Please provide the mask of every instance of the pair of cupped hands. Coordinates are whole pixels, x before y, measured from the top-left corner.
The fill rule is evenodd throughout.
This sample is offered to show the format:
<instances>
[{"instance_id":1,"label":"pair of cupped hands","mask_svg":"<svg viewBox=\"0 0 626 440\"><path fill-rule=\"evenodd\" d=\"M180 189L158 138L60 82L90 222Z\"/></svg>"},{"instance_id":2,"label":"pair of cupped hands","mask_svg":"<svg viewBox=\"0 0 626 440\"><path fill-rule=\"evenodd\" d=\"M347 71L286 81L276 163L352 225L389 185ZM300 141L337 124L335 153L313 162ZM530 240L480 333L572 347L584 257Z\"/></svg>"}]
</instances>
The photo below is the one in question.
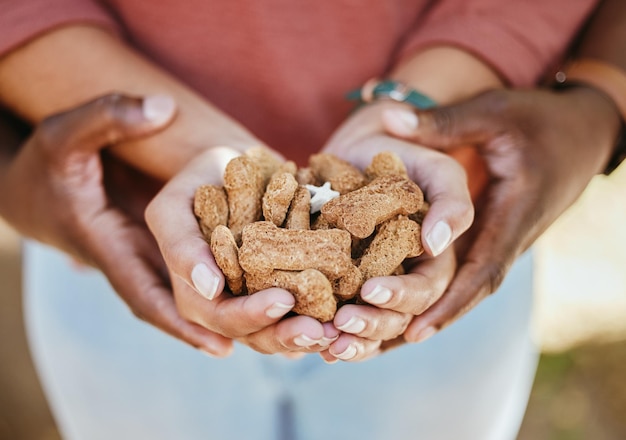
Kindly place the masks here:
<instances>
[{"instance_id":1,"label":"pair of cupped hands","mask_svg":"<svg viewBox=\"0 0 626 440\"><path fill-rule=\"evenodd\" d=\"M224 279L191 211L195 189L202 184L220 184L225 163L240 152L224 147L207 148L164 185L124 164L109 153L107 146L148 136L166 128L176 115L176 103L164 97L135 98L111 94L42 121L20 148L1 178L0 208L4 217L26 236L61 249L77 259L100 269L137 317L214 357L228 356L236 340L264 354L282 353L294 357L318 351L326 362L368 360L397 344L423 341L463 315L497 289L514 260L573 202L607 159L596 145L603 144L608 152L616 134L608 121L599 129L593 122L613 117L614 109L596 92L582 88L563 95L548 91L494 90L455 105L419 112L397 103L378 103L358 109L334 134L323 149L363 168L381 151L393 151L404 160L411 178L422 188L431 207L421 226L426 254L412 262L405 275L369 279L360 290L365 304L341 306L332 322L323 324L307 316L284 317L295 304L291 293L275 288L237 298L224 291ZM465 169L446 153L468 143L476 147L485 164L490 179L475 203L470 195Z\"/></svg>"}]
</instances>

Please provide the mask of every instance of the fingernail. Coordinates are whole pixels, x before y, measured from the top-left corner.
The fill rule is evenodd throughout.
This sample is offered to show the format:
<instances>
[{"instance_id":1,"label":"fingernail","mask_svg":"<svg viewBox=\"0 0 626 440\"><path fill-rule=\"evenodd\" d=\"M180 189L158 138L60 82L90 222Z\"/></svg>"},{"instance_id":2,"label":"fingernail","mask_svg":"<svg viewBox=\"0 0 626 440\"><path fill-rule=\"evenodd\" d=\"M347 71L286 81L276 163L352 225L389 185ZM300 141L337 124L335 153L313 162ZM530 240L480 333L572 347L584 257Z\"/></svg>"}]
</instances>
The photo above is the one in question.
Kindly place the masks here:
<instances>
[{"instance_id":1,"label":"fingernail","mask_svg":"<svg viewBox=\"0 0 626 440\"><path fill-rule=\"evenodd\" d=\"M339 336L337 334L337 336L330 338L326 337L322 337L319 342L319 345L322 346L328 346L332 343L337 340Z\"/></svg>"},{"instance_id":2,"label":"fingernail","mask_svg":"<svg viewBox=\"0 0 626 440\"><path fill-rule=\"evenodd\" d=\"M283 356L288 359L292 360L296 360L300 359L304 357L306 353L300 352L285 352L287 353L282 353Z\"/></svg>"},{"instance_id":3,"label":"fingernail","mask_svg":"<svg viewBox=\"0 0 626 440\"><path fill-rule=\"evenodd\" d=\"M387 124L395 133L402 135L410 135L417 129L419 121L417 115L410 111L395 109L390 109L385 111Z\"/></svg>"},{"instance_id":4,"label":"fingernail","mask_svg":"<svg viewBox=\"0 0 626 440\"><path fill-rule=\"evenodd\" d=\"M417 343L422 342L433 336L437 331L435 327L431 326L430 326L423 329L419 332L418 332L413 341L413 342Z\"/></svg>"},{"instance_id":5,"label":"fingernail","mask_svg":"<svg viewBox=\"0 0 626 440\"><path fill-rule=\"evenodd\" d=\"M315 340L307 336L307 335L302 334L294 338L294 342L296 346L303 347L309 347L311 346L319 343L319 340Z\"/></svg>"},{"instance_id":6,"label":"fingernail","mask_svg":"<svg viewBox=\"0 0 626 440\"><path fill-rule=\"evenodd\" d=\"M159 125L164 123L171 119L175 112L176 108L176 104L172 97L165 95L155 95L146 97L143 101L142 109L144 117L149 121L156 125Z\"/></svg>"},{"instance_id":7,"label":"fingernail","mask_svg":"<svg viewBox=\"0 0 626 440\"><path fill-rule=\"evenodd\" d=\"M203 348L200 348L199 351L208 356L215 359L216 358L218 358L218 356L207 349Z\"/></svg>"},{"instance_id":8,"label":"fingernail","mask_svg":"<svg viewBox=\"0 0 626 440\"><path fill-rule=\"evenodd\" d=\"M233 348L224 349L223 347L211 346L210 348L204 347L199 347L199 350L206 355L210 357L215 359L220 358L224 358L228 356L231 352Z\"/></svg>"},{"instance_id":9,"label":"fingernail","mask_svg":"<svg viewBox=\"0 0 626 440\"><path fill-rule=\"evenodd\" d=\"M271 307L266 310L266 316L273 319L278 318L285 315L289 311L291 310L294 305L290 305L278 302L275 302Z\"/></svg>"},{"instance_id":10,"label":"fingernail","mask_svg":"<svg viewBox=\"0 0 626 440\"><path fill-rule=\"evenodd\" d=\"M353 316L344 324L340 326L337 326L337 329L348 333L357 334L363 331L366 327L366 323L361 317Z\"/></svg>"},{"instance_id":11,"label":"fingernail","mask_svg":"<svg viewBox=\"0 0 626 440\"><path fill-rule=\"evenodd\" d=\"M337 358L346 361L352 359L356 356L357 352L357 348L356 348L355 344L349 344L343 352L333 355Z\"/></svg>"},{"instance_id":12,"label":"fingernail","mask_svg":"<svg viewBox=\"0 0 626 440\"><path fill-rule=\"evenodd\" d=\"M338 359L335 358L328 360L324 358L322 358L323 360L326 364L330 365L334 364L338 362Z\"/></svg>"},{"instance_id":13,"label":"fingernail","mask_svg":"<svg viewBox=\"0 0 626 440\"><path fill-rule=\"evenodd\" d=\"M198 263L193 269L191 273L191 278L195 288L201 295L210 300L214 299L218 292L218 285L220 280L218 276L208 268L208 266L202 263Z\"/></svg>"},{"instance_id":14,"label":"fingernail","mask_svg":"<svg viewBox=\"0 0 626 440\"><path fill-rule=\"evenodd\" d=\"M361 296L364 300L372 304L381 305L387 303L391 299L392 295L392 291L385 287L380 285L376 285L374 289L368 293Z\"/></svg>"},{"instance_id":15,"label":"fingernail","mask_svg":"<svg viewBox=\"0 0 626 440\"><path fill-rule=\"evenodd\" d=\"M438 221L431 230L426 237L426 241L434 256L436 256L440 254L447 248L451 241L452 237L452 232L450 227L447 223L443 221Z\"/></svg>"}]
</instances>

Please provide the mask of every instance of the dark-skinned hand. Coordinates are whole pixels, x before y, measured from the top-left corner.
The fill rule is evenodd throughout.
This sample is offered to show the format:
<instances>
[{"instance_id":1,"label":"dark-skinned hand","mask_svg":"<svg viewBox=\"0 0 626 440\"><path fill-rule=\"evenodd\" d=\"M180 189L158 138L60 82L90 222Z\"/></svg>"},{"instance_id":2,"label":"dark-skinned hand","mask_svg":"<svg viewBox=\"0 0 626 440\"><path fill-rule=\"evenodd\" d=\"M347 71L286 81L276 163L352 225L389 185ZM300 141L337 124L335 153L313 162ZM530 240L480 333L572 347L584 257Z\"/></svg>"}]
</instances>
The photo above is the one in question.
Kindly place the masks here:
<instances>
[{"instance_id":1,"label":"dark-skinned hand","mask_svg":"<svg viewBox=\"0 0 626 440\"><path fill-rule=\"evenodd\" d=\"M387 131L394 136L446 152L451 152L459 146L475 145L488 170L489 181L476 207L476 220L465 237L465 247L457 246L458 271L441 299L411 322L403 336L410 342L421 341L453 322L474 307L484 298L497 290L514 261L579 197L593 176L601 172L608 161L620 128L619 115L615 106L605 95L587 87L574 87L561 91L543 90L523 91L501 90L491 91L461 103L428 111L388 110L382 117Z\"/></svg>"}]
</instances>

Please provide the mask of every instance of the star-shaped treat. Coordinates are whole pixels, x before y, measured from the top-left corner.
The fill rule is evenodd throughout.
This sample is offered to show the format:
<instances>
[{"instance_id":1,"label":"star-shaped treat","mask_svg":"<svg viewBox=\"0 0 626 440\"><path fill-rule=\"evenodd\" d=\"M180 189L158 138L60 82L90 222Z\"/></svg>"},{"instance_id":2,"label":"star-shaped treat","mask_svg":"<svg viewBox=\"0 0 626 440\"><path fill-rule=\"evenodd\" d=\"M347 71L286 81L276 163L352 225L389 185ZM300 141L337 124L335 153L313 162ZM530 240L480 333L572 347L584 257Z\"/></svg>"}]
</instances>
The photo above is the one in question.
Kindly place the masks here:
<instances>
[{"instance_id":1,"label":"star-shaped treat","mask_svg":"<svg viewBox=\"0 0 626 440\"><path fill-rule=\"evenodd\" d=\"M309 191L311 195L310 210L311 214L319 212L324 204L340 195L340 193L331 189L330 181L325 183L319 187L312 185L307 184L306 187Z\"/></svg>"}]
</instances>

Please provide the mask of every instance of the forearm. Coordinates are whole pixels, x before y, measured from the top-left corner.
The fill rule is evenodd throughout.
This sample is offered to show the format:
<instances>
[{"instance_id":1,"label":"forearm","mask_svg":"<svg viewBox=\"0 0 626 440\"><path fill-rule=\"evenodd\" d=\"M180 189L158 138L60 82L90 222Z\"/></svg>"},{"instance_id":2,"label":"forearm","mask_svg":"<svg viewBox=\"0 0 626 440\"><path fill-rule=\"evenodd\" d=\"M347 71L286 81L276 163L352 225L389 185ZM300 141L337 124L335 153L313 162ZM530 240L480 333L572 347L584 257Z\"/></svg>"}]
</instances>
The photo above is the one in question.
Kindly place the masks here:
<instances>
[{"instance_id":1,"label":"forearm","mask_svg":"<svg viewBox=\"0 0 626 440\"><path fill-rule=\"evenodd\" d=\"M391 78L402 82L425 94L440 105L452 103L469 97L490 89L503 87L503 83L495 71L482 61L463 50L448 46L440 46L423 50L408 58L393 69L390 75Z\"/></svg>"},{"instance_id":2,"label":"forearm","mask_svg":"<svg viewBox=\"0 0 626 440\"><path fill-rule=\"evenodd\" d=\"M187 161L201 150L216 145L226 145L242 149L260 142L239 124L211 105L189 88L157 66L145 59L104 30L95 27L73 26L58 29L41 37L0 59L0 99L5 106L33 124L50 115L75 106L100 95L115 92L139 96L167 94L174 98L178 107L178 114L171 126L162 132L144 140L115 146L115 153L136 167L156 177L167 179L179 170Z\"/></svg>"},{"instance_id":3,"label":"forearm","mask_svg":"<svg viewBox=\"0 0 626 440\"><path fill-rule=\"evenodd\" d=\"M593 58L602 60L612 64L626 71L626 3L621 0L604 0L600 5L590 21L575 54L577 58Z\"/></svg>"},{"instance_id":4,"label":"forearm","mask_svg":"<svg viewBox=\"0 0 626 440\"><path fill-rule=\"evenodd\" d=\"M595 146L599 155L606 155L604 174L611 173L626 157L626 143L624 139L624 124L626 116L626 5L622 0L605 0L599 6L581 37L578 47L572 52L573 63L565 67L565 76L560 72L557 76L558 81L565 80L567 84L588 86L605 99L605 105L611 108L611 120L613 124L609 127L614 139L613 146L608 152L603 150L601 143ZM566 91L570 92L576 88L570 88ZM620 136L621 129L621 142L617 142Z\"/></svg>"}]
</instances>

